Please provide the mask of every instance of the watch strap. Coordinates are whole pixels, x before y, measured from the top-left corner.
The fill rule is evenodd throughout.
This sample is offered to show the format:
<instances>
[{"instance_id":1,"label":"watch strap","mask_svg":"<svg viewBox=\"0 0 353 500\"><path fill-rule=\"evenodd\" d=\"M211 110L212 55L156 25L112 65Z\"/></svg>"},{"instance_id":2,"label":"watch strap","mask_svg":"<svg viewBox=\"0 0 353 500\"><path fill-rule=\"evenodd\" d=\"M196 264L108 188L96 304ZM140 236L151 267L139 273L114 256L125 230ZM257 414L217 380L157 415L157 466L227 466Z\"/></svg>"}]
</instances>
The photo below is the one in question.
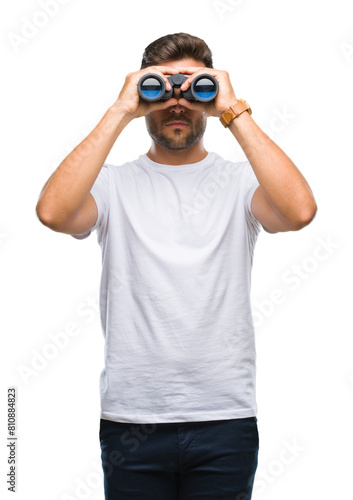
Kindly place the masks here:
<instances>
[{"instance_id":1,"label":"watch strap","mask_svg":"<svg viewBox=\"0 0 353 500\"><path fill-rule=\"evenodd\" d=\"M251 115L252 111L248 103L243 99L238 99L237 103L234 104L230 106L230 108L221 115L220 120L224 127L228 127L230 125L231 121L241 114L246 111Z\"/></svg>"}]
</instances>

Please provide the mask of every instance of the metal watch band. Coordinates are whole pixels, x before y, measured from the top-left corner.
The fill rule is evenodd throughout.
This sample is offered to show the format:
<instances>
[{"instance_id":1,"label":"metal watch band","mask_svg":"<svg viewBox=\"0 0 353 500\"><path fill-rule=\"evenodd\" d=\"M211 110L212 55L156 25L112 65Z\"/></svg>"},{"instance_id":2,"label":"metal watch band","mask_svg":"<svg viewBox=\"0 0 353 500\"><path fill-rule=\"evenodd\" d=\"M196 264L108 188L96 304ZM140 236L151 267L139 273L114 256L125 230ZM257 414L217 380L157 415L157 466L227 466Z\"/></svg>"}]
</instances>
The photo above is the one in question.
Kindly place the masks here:
<instances>
[{"instance_id":1,"label":"metal watch band","mask_svg":"<svg viewBox=\"0 0 353 500\"><path fill-rule=\"evenodd\" d=\"M238 99L237 103L233 105L229 106L231 107L221 115L220 120L224 127L228 127L233 119L234 119L241 114L246 111L251 115L252 111L249 105L246 101L242 99Z\"/></svg>"}]
</instances>

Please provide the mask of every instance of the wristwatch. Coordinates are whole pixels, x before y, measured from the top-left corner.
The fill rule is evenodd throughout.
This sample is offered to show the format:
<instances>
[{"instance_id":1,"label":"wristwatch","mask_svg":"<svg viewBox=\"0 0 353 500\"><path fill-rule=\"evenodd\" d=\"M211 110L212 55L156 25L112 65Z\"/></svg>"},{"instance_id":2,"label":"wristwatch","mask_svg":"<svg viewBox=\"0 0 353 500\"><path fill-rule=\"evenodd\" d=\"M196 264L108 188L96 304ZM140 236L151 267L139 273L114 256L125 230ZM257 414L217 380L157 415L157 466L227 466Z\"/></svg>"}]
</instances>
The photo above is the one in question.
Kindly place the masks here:
<instances>
[{"instance_id":1,"label":"wristwatch","mask_svg":"<svg viewBox=\"0 0 353 500\"><path fill-rule=\"evenodd\" d=\"M233 119L234 119L245 111L247 111L251 116L252 112L252 111L248 103L243 99L238 99L237 103L233 105L229 106L231 107L221 115L220 120L224 127L228 127Z\"/></svg>"}]
</instances>

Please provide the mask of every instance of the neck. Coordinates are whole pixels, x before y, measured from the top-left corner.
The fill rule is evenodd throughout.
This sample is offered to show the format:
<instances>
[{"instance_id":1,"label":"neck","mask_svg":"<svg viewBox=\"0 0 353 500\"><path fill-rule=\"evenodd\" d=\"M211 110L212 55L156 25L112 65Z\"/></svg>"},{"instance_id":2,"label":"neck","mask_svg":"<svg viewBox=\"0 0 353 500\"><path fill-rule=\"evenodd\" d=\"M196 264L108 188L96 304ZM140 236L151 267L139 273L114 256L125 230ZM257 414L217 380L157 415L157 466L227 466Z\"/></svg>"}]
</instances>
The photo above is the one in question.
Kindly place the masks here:
<instances>
[{"instance_id":1,"label":"neck","mask_svg":"<svg viewBox=\"0 0 353 500\"><path fill-rule=\"evenodd\" d=\"M186 149L182 150L170 150L160 145L153 141L149 150L146 154L148 158L157 163L165 164L170 165L177 165L190 164L198 162L202 160L206 157L208 153L203 145L203 141L201 140L192 146Z\"/></svg>"}]
</instances>

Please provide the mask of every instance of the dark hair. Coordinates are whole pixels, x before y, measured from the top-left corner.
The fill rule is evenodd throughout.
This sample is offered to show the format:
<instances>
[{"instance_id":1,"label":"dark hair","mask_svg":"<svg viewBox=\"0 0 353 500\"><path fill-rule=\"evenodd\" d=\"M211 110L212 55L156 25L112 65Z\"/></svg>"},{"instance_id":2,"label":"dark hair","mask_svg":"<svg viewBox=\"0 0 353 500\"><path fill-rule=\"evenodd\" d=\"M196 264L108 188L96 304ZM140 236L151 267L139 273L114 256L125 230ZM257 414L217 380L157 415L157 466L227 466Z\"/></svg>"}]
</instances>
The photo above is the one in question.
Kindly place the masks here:
<instances>
[{"instance_id":1,"label":"dark hair","mask_svg":"<svg viewBox=\"0 0 353 500\"><path fill-rule=\"evenodd\" d=\"M213 68L212 53L204 40L186 33L177 33L166 35L149 44L144 51L140 70L152 65L161 65L165 62L189 58L202 62L206 67Z\"/></svg>"}]
</instances>

